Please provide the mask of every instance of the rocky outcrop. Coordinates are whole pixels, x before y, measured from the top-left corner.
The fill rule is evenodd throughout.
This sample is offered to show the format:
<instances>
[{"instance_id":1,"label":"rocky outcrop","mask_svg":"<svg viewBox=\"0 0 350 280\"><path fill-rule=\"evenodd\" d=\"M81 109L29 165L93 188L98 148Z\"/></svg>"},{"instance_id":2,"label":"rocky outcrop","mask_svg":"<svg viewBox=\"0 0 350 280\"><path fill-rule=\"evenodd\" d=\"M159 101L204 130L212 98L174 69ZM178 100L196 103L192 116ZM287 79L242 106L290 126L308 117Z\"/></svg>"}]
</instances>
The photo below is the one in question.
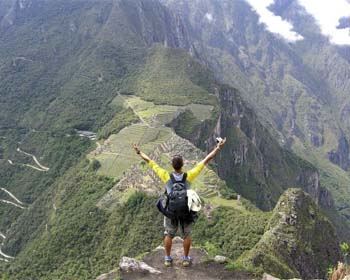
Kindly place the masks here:
<instances>
[{"instance_id":1,"label":"rocky outcrop","mask_svg":"<svg viewBox=\"0 0 350 280\"><path fill-rule=\"evenodd\" d=\"M134 258L123 257L119 265L120 270L125 273L131 273L131 272L135 273L139 273L143 274L144 273L157 274L161 274L162 272L148 265L144 262L133 259Z\"/></svg>"},{"instance_id":2,"label":"rocky outcrop","mask_svg":"<svg viewBox=\"0 0 350 280\"><path fill-rule=\"evenodd\" d=\"M224 256L222 256L218 255L214 257L214 261L217 263L225 263L227 262L227 258Z\"/></svg>"},{"instance_id":3,"label":"rocky outcrop","mask_svg":"<svg viewBox=\"0 0 350 280\"><path fill-rule=\"evenodd\" d=\"M153 251L146 254L142 261L124 257L119 266L120 270L119 275L123 280L133 280L137 279L152 280L191 280L210 280L225 279L229 280L242 279L253 279L253 276L248 273L235 271L226 270L223 262L208 261L208 255L204 250L193 248L191 250L192 263L190 268L183 268L182 263L183 249L182 244L183 240L176 236L173 241L172 254L174 260L171 268L165 267L163 262L164 256L164 247L159 247ZM104 274L95 280L104 280L115 279L113 278L107 278L108 274Z\"/></svg>"},{"instance_id":4,"label":"rocky outcrop","mask_svg":"<svg viewBox=\"0 0 350 280\"><path fill-rule=\"evenodd\" d=\"M313 198L316 203L317 204L326 209L332 209L334 206L334 201L332 195L329 190L321 186L320 181L320 177L318 171L312 170L303 170L300 174L296 179L296 185L300 185L305 186L304 190Z\"/></svg>"},{"instance_id":5,"label":"rocky outcrop","mask_svg":"<svg viewBox=\"0 0 350 280\"><path fill-rule=\"evenodd\" d=\"M332 150L328 153L328 157L331 162L339 166L343 169L345 170L349 170L350 164L350 150L349 143L344 134L342 133L338 141L338 146L336 150Z\"/></svg>"},{"instance_id":6,"label":"rocky outcrop","mask_svg":"<svg viewBox=\"0 0 350 280\"><path fill-rule=\"evenodd\" d=\"M266 272L282 278L289 278L296 277L304 279L323 278L329 265L335 265L340 258L340 255L337 236L331 223L322 213L309 195L299 189L288 189L281 197L274 210L264 235L254 248L249 253L243 254L239 261L244 265L256 267L261 266Z\"/></svg>"}]
</instances>

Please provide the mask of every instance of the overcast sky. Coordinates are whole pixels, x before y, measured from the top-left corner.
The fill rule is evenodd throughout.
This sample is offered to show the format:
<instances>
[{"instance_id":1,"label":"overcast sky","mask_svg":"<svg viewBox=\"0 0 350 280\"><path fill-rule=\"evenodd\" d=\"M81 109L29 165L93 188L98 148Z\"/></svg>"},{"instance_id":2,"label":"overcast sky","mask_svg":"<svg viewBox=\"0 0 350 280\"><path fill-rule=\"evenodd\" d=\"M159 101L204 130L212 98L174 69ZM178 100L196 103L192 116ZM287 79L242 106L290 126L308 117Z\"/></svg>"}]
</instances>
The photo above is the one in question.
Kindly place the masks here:
<instances>
[{"instance_id":1,"label":"overcast sky","mask_svg":"<svg viewBox=\"0 0 350 280\"><path fill-rule=\"evenodd\" d=\"M340 17L350 17L350 4L348 0L296 0L309 14L313 15L323 34L328 37L333 44L344 45L350 45L350 39L349 28L343 29L337 29L336 26L338 26ZM294 42L304 38L299 34L293 30L293 23L284 20L280 17L273 14L267 7L275 2L275 0L246 0L258 14L262 23L266 24L268 30L274 33L276 33L282 36L289 41Z\"/></svg>"}]
</instances>

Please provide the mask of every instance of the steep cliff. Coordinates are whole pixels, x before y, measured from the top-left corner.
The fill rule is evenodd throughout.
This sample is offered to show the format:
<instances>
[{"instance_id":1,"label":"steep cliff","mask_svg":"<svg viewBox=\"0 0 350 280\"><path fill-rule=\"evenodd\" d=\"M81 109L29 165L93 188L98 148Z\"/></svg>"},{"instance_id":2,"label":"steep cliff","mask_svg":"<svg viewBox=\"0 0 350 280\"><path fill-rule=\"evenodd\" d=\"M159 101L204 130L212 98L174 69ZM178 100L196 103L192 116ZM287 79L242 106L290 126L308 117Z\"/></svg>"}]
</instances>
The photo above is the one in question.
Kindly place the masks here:
<instances>
[{"instance_id":1,"label":"steep cliff","mask_svg":"<svg viewBox=\"0 0 350 280\"><path fill-rule=\"evenodd\" d=\"M243 266L260 267L261 269L281 278L301 277L302 279L323 278L326 276L327 268L337 263L340 256L339 248L336 235L333 227L330 221L325 217L309 195L298 189L288 189L281 197L274 210L271 218L266 228L266 231L261 239L252 250L242 255L236 262Z\"/></svg>"},{"instance_id":2,"label":"steep cliff","mask_svg":"<svg viewBox=\"0 0 350 280\"><path fill-rule=\"evenodd\" d=\"M284 190L290 187L301 187L311 195L319 205L325 209L334 209L334 204L331 193L320 184L319 174L316 168L297 157L291 152L281 148L278 143L261 123L260 119L248 105L242 100L238 91L226 86L218 86L215 90L222 109L216 121L206 122L201 124L188 117L188 114L180 115L178 119L171 124L179 134L186 137L207 151L215 144L215 136L227 136L229 145L224 148L225 152L217 158L217 168L219 176L225 180L231 188L248 199L252 200L260 207L265 210L272 209ZM183 132L183 126L190 125L194 124L187 134Z\"/></svg>"}]
</instances>

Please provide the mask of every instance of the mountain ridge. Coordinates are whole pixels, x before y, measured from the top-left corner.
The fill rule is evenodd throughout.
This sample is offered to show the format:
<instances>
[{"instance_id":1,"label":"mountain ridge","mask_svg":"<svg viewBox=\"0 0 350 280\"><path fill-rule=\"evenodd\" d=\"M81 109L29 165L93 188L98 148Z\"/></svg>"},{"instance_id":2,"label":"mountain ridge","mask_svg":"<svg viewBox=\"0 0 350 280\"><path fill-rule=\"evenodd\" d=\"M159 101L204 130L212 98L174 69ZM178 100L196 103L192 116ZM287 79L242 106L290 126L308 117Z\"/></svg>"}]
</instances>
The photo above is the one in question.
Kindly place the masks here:
<instances>
[{"instance_id":1,"label":"mountain ridge","mask_svg":"<svg viewBox=\"0 0 350 280\"><path fill-rule=\"evenodd\" d=\"M122 196L118 191L113 201L105 200L113 211L102 205L103 198L133 175L125 171L131 166L142 175L139 188L153 194L145 168L131 152L130 141L136 139L147 152L152 152L155 146L165 144L171 147L159 150L160 162L166 164L169 159L164 150L170 154L177 150L164 140L172 129L179 135L174 137L186 144L194 160L215 145L215 136L228 136L228 145L198 183L199 188L211 183L218 188L202 193L207 205L215 205L206 214L200 216L193 234L199 245L213 252L224 252L231 258L235 259L255 246L263 235L271 213L258 210L251 201L266 210L272 209L282 192L289 187L291 182L310 192L330 217L341 220L334 210L331 196L323 187L315 167L280 147L270 130L242 97L244 92L218 82L208 64L202 65L198 46L189 41L190 32L184 20L157 1L132 0L112 2L60 1L1 1L0 5L10 7L9 3L22 3L26 8L18 11L17 18L13 25L0 28L0 33L6 40L0 42L0 60L5 62L0 68L1 136L0 180L4 187L29 206L24 212L0 203L0 229L7 237L2 249L16 258L10 263L0 263L0 268L5 276L21 279L90 279L114 268L122 256L138 256L161 242L162 222L153 204L156 198L138 190L126 191ZM18 152L18 148L34 155L49 171L41 172L25 165L30 164L30 158ZM97 133L97 141L84 136L79 130ZM24 165L10 165L10 160ZM165 27L159 31L159 24Z\"/></svg>"}]
</instances>

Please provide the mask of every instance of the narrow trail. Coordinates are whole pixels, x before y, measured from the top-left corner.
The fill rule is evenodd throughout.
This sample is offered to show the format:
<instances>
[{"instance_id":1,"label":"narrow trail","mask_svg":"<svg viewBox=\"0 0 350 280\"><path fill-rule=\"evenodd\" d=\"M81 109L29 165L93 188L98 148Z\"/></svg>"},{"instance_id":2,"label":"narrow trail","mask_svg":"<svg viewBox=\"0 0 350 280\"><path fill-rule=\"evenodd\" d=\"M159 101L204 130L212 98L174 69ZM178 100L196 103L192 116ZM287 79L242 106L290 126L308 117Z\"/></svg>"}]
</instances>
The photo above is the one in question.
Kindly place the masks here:
<instances>
[{"instance_id":1,"label":"narrow trail","mask_svg":"<svg viewBox=\"0 0 350 280\"><path fill-rule=\"evenodd\" d=\"M27 208L23 206L23 202L20 201L16 196L6 189L1 187L0 190L1 190L7 194L14 200L18 203L16 203L8 200L1 199L0 201L4 203L10 204L21 209L25 209ZM0 238L2 238L2 241L0 247L0 257L0 261L9 262L9 260L15 259L13 258L15 257L6 254L2 251L2 247L6 238L6 237L1 231L0 233Z\"/></svg>"},{"instance_id":2,"label":"narrow trail","mask_svg":"<svg viewBox=\"0 0 350 280\"><path fill-rule=\"evenodd\" d=\"M17 165L29 167L33 169L41 172L45 172L49 171L49 168L41 164L35 156L29 153L23 151L19 148L17 148L17 151L21 153L26 155L27 156L31 157L37 165L37 166L32 165L32 164L14 163L12 160L8 159L9 164L12 165Z\"/></svg>"},{"instance_id":3,"label":"narrow trail","mask_svg":"<svg viewBox=\"0 0 350 280\"><path fill-rule=\"evenodd\" d=\"M9 164L14 166L15 165L30 167L31 168L41 172L46 172L49 170L45 170L30 164L15 163L11 160L8 160Z\"/></svg>"},{"instance_id":4,"label":"narrow trail","mask_svg":"<svg viewBox=\"0 0 350 280\"><path fill-rule=\"evenodd\" d=\"M3 239L0 246L0 255L5 258L1 258L0 256L0 261L10 262L9 261L10 259L14 259L14 257L8 255L2 252L2 246L4 245L4 241L6 238L6 236L4 234L0 233L0 237Z\"/></svg>"},{"instance_id":5,"label":"narrow trail","mask_svg":"<svg viewBox=\"0 0 350 280\"><path fill-rule=\"evenodd\" d=\"M32 157L35 162L42 170L47 171L49 170L49 168L43 165L37 160L36 156L33 155L23 151L19 148L17 148L17 151L26 155Z\"/></svg>"},{"instance_id":6,"label":"narrow trail","mask_svg":"<svg viewBox=\"0 0 350 280\"><path fill-rule=\"evenodd\" d=\"M46 172L49 170L45 170L37 167L30 164L19 164L25 166L26 166L41 172Z\"/></svg>"},{"instance_id":7,"label":"narrow trail","mask_svg":"<svg viewBox=\"0 0 350 280\"><path fill-rule=\"evenodd\" d=\"M6 189L1 187L0 189L4 191L5 192L17 202L22 205L23 205L23 202L22 202L14 195L9 191ZM1 233L0 235L1 237Z\"/></svg>"},{"instance_id":8,"label":"narrow trail","mask_svg":"<svg viewBox=\"0 0 350 280\"><path fill-rule=\"evenodd\" d=\"M14 206L22 209L26 209L27 208L23 206L7 200L1 199L0 200L1 202L13 205Z\"/></svg>"},{"instance_id":9,"label":"narrow trail","mask_svg":"<svg viewBox=\"0 0 350 280\"><path fill-rule=\"evenodd\" d=\"M132 159L135 159L135 156L131 156L123 154L112 152L107 152L103 151L102 154L112 155L116 156L120 156Z\"/></svg>"},{"instance_id":10,"label":"narrow trail","mask_svg":"<svg viewBox=\"0 0 350 280\"><path fill-rule=\"evenodd\" d=\"M14 257L8 255L2 252L1 247L0 250L0 256L1 254L4 258L5 256L5 259L14 259Z\"/></svg>"},{"instance_id":11,"label":"narrow trail","mask_svg":"<svg viewBox=\"0 0 350 280\"><path fill-rule=\"evenodd\" d=\"M150 125L144 118L140 116L134 108L126 98L122 97L124 99L128 106L133 112L141 121L141 123L145 125L150 128L155 128L155 127ZM117 95L121 96L120 94Z\"/></svg>"}]
</instances>

